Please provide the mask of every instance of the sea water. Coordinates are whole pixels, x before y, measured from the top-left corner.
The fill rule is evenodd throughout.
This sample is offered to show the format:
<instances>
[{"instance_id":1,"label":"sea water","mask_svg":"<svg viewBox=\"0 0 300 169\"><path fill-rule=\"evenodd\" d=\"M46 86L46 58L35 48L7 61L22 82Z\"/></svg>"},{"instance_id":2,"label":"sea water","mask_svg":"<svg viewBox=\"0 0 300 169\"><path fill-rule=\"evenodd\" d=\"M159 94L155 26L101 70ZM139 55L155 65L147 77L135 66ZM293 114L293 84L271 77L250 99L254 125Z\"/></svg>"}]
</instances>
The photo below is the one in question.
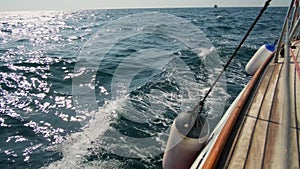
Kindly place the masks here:
<instances>
[{"instance_id":1,"label":"sea water","mask_svg":"<svg viewBox=\"0 0 300 169\"><path fill-rule=\"evenodd\" d=\"M162 158L170 127L175 117L181 112L191 110L203 97L260 11L260 8L178 8L174 9L113 9L105 10L0 12L0 168L162 168ZM245 64L262 44L272 43L279 35L287 8L269 8L264 14L206 101L203 113L207 118L212 131L226 109L250 79L244 71Z\"/></svg>"}]
</instances>

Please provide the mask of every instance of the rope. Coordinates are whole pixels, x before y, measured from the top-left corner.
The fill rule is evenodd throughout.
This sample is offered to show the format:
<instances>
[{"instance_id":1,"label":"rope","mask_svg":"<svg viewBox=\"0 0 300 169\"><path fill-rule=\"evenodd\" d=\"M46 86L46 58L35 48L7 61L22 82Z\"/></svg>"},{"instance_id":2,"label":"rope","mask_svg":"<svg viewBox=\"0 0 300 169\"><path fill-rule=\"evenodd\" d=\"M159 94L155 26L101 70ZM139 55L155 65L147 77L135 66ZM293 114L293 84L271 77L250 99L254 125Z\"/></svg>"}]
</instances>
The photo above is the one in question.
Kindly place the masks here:
<instances>
[{"instance_id":1,"label":"rope","mask_svg":"<svg viewBox=\"0 0 300 169\"><path fill-rule=\"evenodd\" d=\"M217 77L215 81L214 81L212 85L202 100L197 104L193 110L193 112L199 111L197 112L201 113L204 106L204 104L207 98L216 84L218 82L222 75L225 71L235 56L242 45L245 41L256 24L269 5L271 1L272 0L267 0L264 5L259 14L256 18L255 20L243 38L228 61L227 62L223 69ZM199 108L200 105L200 110Z\"/></svg>"}]
</instances>

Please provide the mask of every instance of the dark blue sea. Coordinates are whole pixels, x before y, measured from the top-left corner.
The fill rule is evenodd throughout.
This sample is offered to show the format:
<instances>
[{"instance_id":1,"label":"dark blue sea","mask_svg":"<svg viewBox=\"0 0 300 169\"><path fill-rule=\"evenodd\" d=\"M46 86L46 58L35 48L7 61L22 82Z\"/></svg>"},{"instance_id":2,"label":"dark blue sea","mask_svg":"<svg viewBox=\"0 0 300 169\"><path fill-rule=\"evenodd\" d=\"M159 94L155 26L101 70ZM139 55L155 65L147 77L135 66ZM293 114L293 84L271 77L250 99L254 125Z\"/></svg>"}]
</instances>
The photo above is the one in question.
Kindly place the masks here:
<instances>
[{"instance_id":1,"label":"dark blue sea","mask_svg":"<svg viewBox=\"0 0 300 169\"><path fill-rule=\"evenodd\" d=\"M120 9L73 11L52 11L0 12L0 168L112 168L138 168L162 168L162 158L170 127L174 119L179 113L191 110L203 97L260 11L260 8L177 8L175 9ZM251 78L245 73L244 68L250 58L261 45L272 42L279 36L287 8L273 8L266 11L206 101L203 113L209 121L211 131L231 103Z\"/></svg>"}]
</instances>

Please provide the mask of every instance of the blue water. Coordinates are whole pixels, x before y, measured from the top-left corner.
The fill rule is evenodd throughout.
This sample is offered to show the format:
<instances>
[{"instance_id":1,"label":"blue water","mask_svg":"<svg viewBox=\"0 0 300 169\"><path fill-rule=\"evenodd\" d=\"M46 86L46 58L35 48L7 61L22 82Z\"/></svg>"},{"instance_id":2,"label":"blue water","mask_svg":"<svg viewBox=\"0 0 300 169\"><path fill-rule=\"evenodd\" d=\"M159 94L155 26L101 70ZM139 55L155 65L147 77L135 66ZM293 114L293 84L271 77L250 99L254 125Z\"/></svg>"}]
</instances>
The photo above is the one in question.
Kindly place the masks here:
<instances>
[{"instance_id":1,"label":"blue water","mask_svg":"<svg viewBox=\"0 0 300 169\"><path fill-rule=\"evenodd\" d=\"M162 154L166 143L169 127L174 119L180 112L190 110L203 96L259 12L259 8L180 8L178 9L132 9L69 11L57 12L49 11L27 12L0 12L0 154L0 168L161 168ZM226 109L251 78L245 74L244 68L247 62L257 49L264 43L272 43L278 36L287 8L269 8L256 26L219 83L206 102L204 113L208 119L212 130Z\"/></svg>"}]
</instances>

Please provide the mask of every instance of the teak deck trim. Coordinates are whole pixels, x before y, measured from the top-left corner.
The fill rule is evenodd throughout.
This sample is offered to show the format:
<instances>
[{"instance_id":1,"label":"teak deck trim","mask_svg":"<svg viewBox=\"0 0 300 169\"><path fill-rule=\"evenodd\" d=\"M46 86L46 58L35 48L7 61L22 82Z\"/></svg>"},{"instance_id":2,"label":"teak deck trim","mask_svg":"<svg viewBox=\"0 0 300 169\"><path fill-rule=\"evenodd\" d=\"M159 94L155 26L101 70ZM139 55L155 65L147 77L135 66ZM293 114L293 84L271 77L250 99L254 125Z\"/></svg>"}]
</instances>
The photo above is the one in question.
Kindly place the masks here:
<instances>
[{"instance_id":1,"label":"teak deck trim","mask_svg":"<svg viewBox=\"0 0 300 169\"><path fill-rule=\"evenodd\" d=\"M249 168L253 169L262 168L280 168L280 164L282 156L289 156L288 162L289 168L299 168L300 164L299 160L300 144L299 146L300 132L300 119L299 104L300 92L299 88L300 84L300 80L297 74L293 60L290 64L290 76L291 110L290 114L291 120L289 130L290 131L289 138L282 138L285 139L290 139L290 154L283 153L285 150L277 149L281 139L280 130L282 125L283 101L284 96L282 66L283 68L282 59L280 62L275 64L271 63L268 67L266 67L263 75L259 82L255 91L254 91L243 109L239 118L241 123L235 125L236 134L231 133L231 143L225 143L227 150L223 151L221 159L217 165L218 167L227 168ZM296 48L298 62L299 60L299 47Z\"/></svg>"},{"instance_id":2,"label":"teak deck trim","mask_svg":"<svg viewBox=\"0 0 300 169\"><path fill-rule=\"evenodd\" d=\"M220 156L228 139L231 132L238 117L240 112L243 107L256 83L256 82L260 77L261 73L263 72L265 68L273 57L275 53L272 53L264 63L256 72L243 94L237 103L226 123L223 128L218 137L214 145L203 166L203 168L213 168L215 167Z\"/></svg>"},{"instance_id":3,"label":"teak deck trim","mask_svg":"<svg viewBox=\"0 0 300 169\"><path fill-rule=\"evenodd\" d=\"M280 142L281 137L279 131L282 122L283 100L284 93L283 86L283 59L279 59L279 63L271 63L272 54L268 59L259 69L255 74L233 110L206 159L202 168L215 168L216 166L224 168L278 168L279 164L280 158L286 155L282 150L278 150L277 146ZM299 101L300 95L300 80L298 77L293 59L290 64L290 80L291 98L292 104L290 105L292 109L290 113L291 121L289 129L291 134L289 135L291 151L289 155L289 168L300 168L299 154L300 150L300 105ZM297 58L297 63L299 63L300 57L300 45L294 51Z\"/></svg>"}]
</instances>

